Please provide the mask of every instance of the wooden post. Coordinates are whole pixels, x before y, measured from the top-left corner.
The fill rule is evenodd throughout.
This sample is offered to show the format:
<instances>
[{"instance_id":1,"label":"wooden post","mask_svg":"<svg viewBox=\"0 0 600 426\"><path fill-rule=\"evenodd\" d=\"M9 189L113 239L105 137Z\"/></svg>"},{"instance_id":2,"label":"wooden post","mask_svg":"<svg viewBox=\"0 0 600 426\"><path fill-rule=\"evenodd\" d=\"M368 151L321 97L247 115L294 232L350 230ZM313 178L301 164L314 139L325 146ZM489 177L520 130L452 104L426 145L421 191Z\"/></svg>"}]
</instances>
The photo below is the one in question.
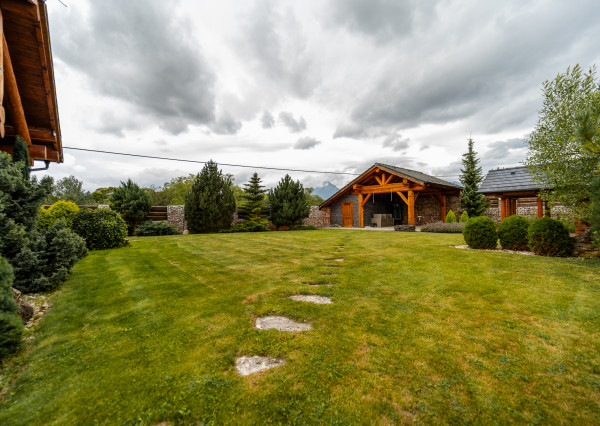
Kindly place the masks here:
<instances>
[{"instance_id":1,"label":"wooden post","mask_svg":"<svg viewBox=\"0 0 600 426\"><path fill-rule=\"evenodd\" d=\"M14 126L17 132L26 142L28 146L32 145L30 136L16 80L8 48L4 35L2 36L3 50L3 57L4 79L7 98L8 102L7 106Z\"/></svg>"},{"instance_id":2,"label":"wooden post","mask_svg":"<svg viewBox=\"0 0 600 426\"><path fill-rule=\"evenodd\" d=\"M537 200L537 218L539 218L543 217L543 201L542 199L538 197Z\"/></svg>"},{"instance_id":3,"label":"wooden post","mask_svg":"<svg viewBox=\"0 0 600 426\"><path fill-rule=\"evenodd\" d=\"M3 106L4 102L3 103L4 93L4 73L3 68L0 71L0 138L4 138L5 134L5 129L4 125L5 121L5 111ZM0 38L4 39L3 26L3 18L2 11L0 8ZM3 64L3 47L4 43L0 43L0 64Z\"/></svg>"},{"instance_id":4,"label":"wooden post","mask_svg":"<svg viewBox=\"0 0 600 426\"><path fill-rule=\"evenodd\" d=\"M408 224L411 225L415 225L415 202L414 191L410 190L408 192Z\"/></svg>"},{"instance_id":5,"label":"wooden post","mask_svg":"<svg viewBox=\"0 0 600 426\"><path fill-rule=\"evenodd\" d=\"M501 217L501 221L503 221L505 219L506 215L506 199L503 197L501 197L500 200Z\"/></svg>"},{"instance_id":6,"label":"wooden post","mask_svg":"<svg viewBox=\"0 0 600 426\"><path fill-rule=\"evenodd\" d=\"M442 195L441 198L442 198L441 213L441 221L444 222L445 222L447 213L446 211L447 207L446 195Z\"/></svg>"},{"instance_id":7,"label":"wooden post","mask_svg":"<svg viewBox=\"0 0 600 426\"><path fill-rule=\"evenodd\" d=\"M364 220L363 201L363 194L359 194L358 197L358 208L359 222L358 226L362 228L363 226L364 228Z\"/></svg>"}]
</instances>

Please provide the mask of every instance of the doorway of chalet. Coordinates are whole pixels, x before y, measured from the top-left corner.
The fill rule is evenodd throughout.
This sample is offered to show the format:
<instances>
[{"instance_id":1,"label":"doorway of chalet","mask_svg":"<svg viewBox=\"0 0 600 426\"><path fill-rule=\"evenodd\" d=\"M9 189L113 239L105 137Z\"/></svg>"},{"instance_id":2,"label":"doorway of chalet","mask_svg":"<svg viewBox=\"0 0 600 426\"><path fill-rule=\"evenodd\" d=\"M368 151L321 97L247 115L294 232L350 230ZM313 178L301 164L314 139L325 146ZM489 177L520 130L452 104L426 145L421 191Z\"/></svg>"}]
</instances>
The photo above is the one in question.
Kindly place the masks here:
<instances>
[{"instance_id":1,"label":"doorway of chalet","mask_svg":"<svg viewBox=\"0 0 600 426\"><path fill-rule=\"evenodd\" d=\"M408 207L404 201L395 193L389 194L373 194L364 206L364 226L366 227L377 226L374 224L378 222L376 215L386 215L391 220L387 221L386 220L387 226L407 224L408 212Z\"/></svg>"}]
</instances>

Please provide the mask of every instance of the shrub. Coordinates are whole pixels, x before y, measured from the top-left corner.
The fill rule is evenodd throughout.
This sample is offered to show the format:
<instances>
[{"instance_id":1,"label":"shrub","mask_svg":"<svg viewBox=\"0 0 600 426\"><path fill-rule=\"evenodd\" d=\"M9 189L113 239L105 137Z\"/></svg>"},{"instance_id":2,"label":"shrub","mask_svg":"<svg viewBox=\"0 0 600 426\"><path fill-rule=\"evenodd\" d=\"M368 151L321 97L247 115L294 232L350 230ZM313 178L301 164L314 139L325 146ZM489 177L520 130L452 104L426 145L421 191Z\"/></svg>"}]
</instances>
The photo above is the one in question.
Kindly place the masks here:
<instances>
[{"instance_id":1,"label":"shrub","mask_svg":"<svg viewBox=\"0 0 600 426\"><path fill-rule=\"evenodd\" d=\"M261 222L248 221L244 221L237 224L233 226L228 230L220 231L226 233L250 232L265 232L270 230L267 226L267 223Z\"/></svg>"},{"instance_id":2,"label":"shrub","mask_svg":"<svg viewBox=\"0 0 600 426\"><path fill-rule=\"evenodd\" d=\"M469 217L467 210L463 211L460 218L460 222L462 223L466 223L468 221Z\"/></svg>"},{"instance_id":3,"label":"shrub","mask_svg":"<svg viewBox=\"0 0 600 426\"><path fill-rule=\"evenodd\" d=\"M529 247L535 254L546 256L561 256L559 257L569 256L573 250L573 243L568 231L561 222L547 217L542 217L532 222L528 230L528 237Z\"/></svg>"},{"instance_id":4,"label":"shrub","mask_svg":"<svg viewBox=\"0 0 600 426\"><path fill-rule=\"evenodd\" d=\"M174 226L164 222L157 222L147 221L140 224L136 229L134 233L135 236L151 236L174 235L180 235L180 233Z\"/></svg>"},{"instance_id":5,"label":"shrub","mask_svg":"<svg viewBox=\"0 0 600 426\"><path fill-rule=\"evenodd\" d=\"M151 203L149 194L141 188L130 179L126 182L121 182L121 186L115 189L110 196L110 208L121 214L122 218L126 221L128 228L129 235L133 235L137 226L148 214L151 208Z\"/></svg>"},{"instance_id":6,"label":"shrub","mask_svg":"<svg viewBox=\"0 0 600 426\"><path fill-rule=\"evenodd\" d=\"M47 232L36 232L31 234L29 244L15 257L14 270L15 276L14 287L25 293L52 291L66 280L73 266L83 257L87 255L85 243L82 238L66 227L64 220L59 220Z\"/></svg>"},{"instance_id":7,"label":"shrub","mask_svg":"<svg viewBox=\"0 0 600 426\"><path fill-rule=\"evenodd\" d=\"M497 244L498 239L495 222L490 218L486 216L481 216L477 217L471 218L466 222L463 232L463 234L465 241L469 247L476 249L495 249Z\"/></svg>"},{"instance_id":8,"label":"shrub","mask_svg":"<svg viewBox=\"0 0 600 426\"><path fill-rule=\"evenodd\" d=\"M521 216L517 215L512 215L502 221L497 230L500 243L503 249L525 251L523 250L528 250L528 230L530 223L528 220Z\"/></svg>"},{"instance_id":9,"label":"shrub","mask_svg":"<svg viewBox=\"0 0 600 426\"><path fill-rule=\"evenodd\" d=\"M184 212L190 234L217 232L231 227L236 206L231 177L224 175L218 168L216 163L209 161L198 175L194 179L192 186L185 199L185 205Z\"/></svg>"},{"instance_id":10,"label":"shrub","mask_svg":"<svg viewBox=\"0 0 600 426\"><path fill-rule=\"evenodd\" d=\"M11 266L4 258L0 257L0 360L16 351L21 341L23 330L23 324L21 319L17 314L18 310L18 306L14 299L11 288L13 281L13 274Z\"/></svg>"},{"instance_id":11,"label":"shrub","mask_svg":"<svg viewBox=\"0 0 600 426\"><path fill-rule=\"evenodd\" d=\"M421 232L440 233L462 233L465 226L465 223L445 223L440 221L434 223L425 225L421 228Z\"/></svg>"},{"instance_id":12,"label":"shrub","mask_svg":"<svg viewBox=\"0 0 600 426\"><path fill-rule=\"evenodd\" d=\"M303 185L298 181L293 181L289 175L286 175L278 184L274 189L270 190L269 195L269 206L271 210L271 222L278 227L291 227L299 223L310 214L310 206L308 205Z\"/></svg>"},{"instance_id":13,"label":"shrub","mask_svg":"<svg viewBox=\"0 0 600 426\"><path fill-rule=\"evenodd\" d=\"M84 239L88 249L93 250L108 249L126 246L127 227L121 216L116 212L112 210L103 208L93 210L80 210L73 219L73 230Z\"/></svg>"},{"instance_id":14,"label":"shrub","mask_svg":"<svg viewBox=\"0 0 600 426\"><path fill-rule=\"evenodd\" d=\"M37 226L38 230L47 230L59 220L62 219L65 221L67 227L71 229L73 217L81 209L74 202L70 201L59 200L47 209L41 207L40 214L40 219Z\"/></svg>"},{"instance_id":15,"label":"shrub","mask_svg":"<svg viewBox=\"0 0 600 426\"><path fill-rule=\"evenodd\" d=\"M299 230L317 230L317 227L313 225L300 225L292 228L292 230L296 231Z\"/></svg>"},{"instance_id":16,"label":"shrub","mask_svg":"<svg viewBox=\"0 0 600 426\"><path fill-rule=\"evenodd\" d=\"M455 214L452 210L449 210L446 216L445 221L447 223L456 223L457 221Z\"/></svg>"}]
</instances>

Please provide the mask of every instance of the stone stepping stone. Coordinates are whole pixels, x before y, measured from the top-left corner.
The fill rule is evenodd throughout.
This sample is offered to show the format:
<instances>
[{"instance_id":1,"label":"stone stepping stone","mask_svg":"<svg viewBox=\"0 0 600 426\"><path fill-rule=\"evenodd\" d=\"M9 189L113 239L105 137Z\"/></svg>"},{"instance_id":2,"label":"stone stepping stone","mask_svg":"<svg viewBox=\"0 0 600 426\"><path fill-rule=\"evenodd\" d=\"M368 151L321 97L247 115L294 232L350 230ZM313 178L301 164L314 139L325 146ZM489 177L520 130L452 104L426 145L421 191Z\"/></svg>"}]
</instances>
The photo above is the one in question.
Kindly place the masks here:
<instances>
[{"instance_id":1,"label":"stone stepping stone","mask_svg":"<svg viewBox=\"0 0 600 426\"><path fill-rule=\"evenodd\" d=\"M313 330L311 324L296 322L285 317L279 316L268 316L266 317L258 318L256 321L256 328L264 330L275 329L279 331L288 332L293 332Z\"/></svg>"},{"instance_id":2,"label":"stone stepping stone","mask_svg":"<svg viewBox=\"0 0 600 426\"><path fill-rule=\"evenodd\" d=\"M343 262L344 260L344 258L338 258L336 259L332 259L333 261L338 262Z\"/></svg>"},{"instance_id":3,"label":"stone stepping stone","mask_svg":"<svg viewBox=\"0 0 600 426\"><path fill-rule=\"evenodd\" d=\"M240 357L236 359L236 369L239 375L244 376L252 374L261 371L280 366L285 364L285 360L276 358L257 356L251 357Z\"/></svg>"},{"instance_id":4,"label":"stone stepping stone","mask_svg":"<svg viewBox=\"0 0 600 426\"><path fill-rule=\"evenodd\" d=\"M335 285L332 283L325 283L309 282L308 285L313 286L323 286L332 287Z\"/></svg>"},{"instance_id":5,"label":"stone stepping stone","mask_svg":"<svg viewBox=\"0 0 600 426\"><path fill-rule=\"evenodd\" d=\"M330 298L326 297L319 296L313 295L293 295L289 297L291 300L298 301L313 303L318 304L331 304L333 303Z\"/></svg>"}]
</instances>

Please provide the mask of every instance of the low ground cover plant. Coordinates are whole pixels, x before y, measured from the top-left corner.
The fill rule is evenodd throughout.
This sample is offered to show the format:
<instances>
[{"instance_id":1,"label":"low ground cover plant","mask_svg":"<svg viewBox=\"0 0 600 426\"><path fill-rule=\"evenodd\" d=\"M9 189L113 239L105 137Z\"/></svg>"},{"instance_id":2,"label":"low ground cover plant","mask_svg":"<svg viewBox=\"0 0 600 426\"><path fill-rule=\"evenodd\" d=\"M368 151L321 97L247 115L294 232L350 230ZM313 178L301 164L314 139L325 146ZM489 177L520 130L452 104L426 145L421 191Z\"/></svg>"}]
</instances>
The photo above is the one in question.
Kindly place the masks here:
<instances>
[{"instance_id":1,"label":"low ground cover plant","mask_svg":"<svg viewBox=\"0 0 600 426\"><path fill-rule=\"evenodd\" d=\"M40 218L37 226L38 230L47 230L59 220L64 220L67 227L71 229L73 218L80 209L75 203L71 201L59 200L53 204L48 208L40 207Z\"/></svg>"},{"instance_id":2,"label":"low ground cover plant","mask_svg":"<svg viewBox=\"0 0 600 426\"><path fill-rule=\"evenodd\" d=\"M174 235L179 235L180 233L174 226L164 222L160 222L146 221L138 225L134 233L135 236L151 236Z\"/></svg>"},{"instance_id":3,"label":"low ground cover plant","mask_svg":"<svg viewBox=\"0 0 600 426\"><path fill-rule=\"evenodd\" d=\"M465 227L465 223L450 223L446 222L446 223L440 221L434 223L428 224L421 227L421 232L440 233L462 233Z\"/></svg>"},{"instance_id":4,"label":"low ground cover plant","mask_svg":"<svg viewBox=\"0 0 600 426\"><path fill-rule=\"evenodd\" d=\"M126 245L127 229L127 225L120 215L115 211L105 208L99 208L97 209L83 209L78 212L73 219L73 230L83 238L89 250L97 250L122 247Z\"/></svg>"},{"instance_id":5,"label":"low ground cover plant","mask_svg":"<svg viewBox=\"0 0 600 426\"><path fill-rule=\"evenodd\" d=\"M496 249L498 238L495 222L490 218L486 216L477 216L469 219L466 223L463 232L464 240L469 247L475 249Z\"/></svg>"},{"instance_id":6,"label":"low ground cover plant","mask_svg":"<svg viewBox=\"0 0 600 426\"><path fill-rule=\"evenodd\" d=\"M573 242L570 237L569 232L561 222L548 217L542 217L532 222L528 230L528 240L529 248L536 254L544 256L556 256L560 257L571 256L573 249Z\"/></svg>"},{"instance_id":7,"label":"low ground cover plant","mask_svg":"<svg viewBox=\"0 0 600 426\"><path fill-rule=\"evenodd\" d=\"M500 244L503 249L524 251L529 250L528 241L528 230L531 222L519 215L513 215L504 219L499 225L497 231Z\"/></svg>"}]
</instances>

